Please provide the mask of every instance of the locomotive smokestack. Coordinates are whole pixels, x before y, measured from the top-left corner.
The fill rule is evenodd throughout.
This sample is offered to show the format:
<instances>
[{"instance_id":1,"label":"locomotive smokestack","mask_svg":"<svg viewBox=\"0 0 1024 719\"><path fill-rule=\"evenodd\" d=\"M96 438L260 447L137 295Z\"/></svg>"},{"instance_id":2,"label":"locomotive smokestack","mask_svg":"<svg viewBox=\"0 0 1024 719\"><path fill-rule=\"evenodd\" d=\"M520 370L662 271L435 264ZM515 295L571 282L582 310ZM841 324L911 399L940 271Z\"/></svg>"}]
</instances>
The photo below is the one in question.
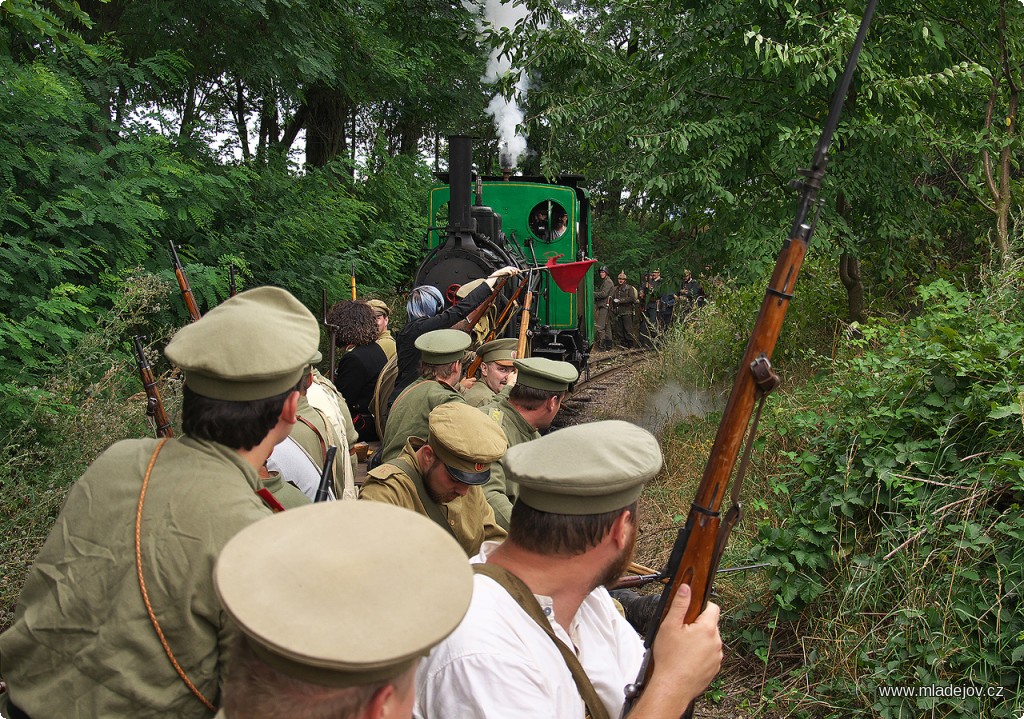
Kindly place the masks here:
<instances>
[{"instance_id":1,"label":"locomotive smokestack","mask_svg":"<svg viewBox=\"0 0 1024 719\"><path fill-rule=\"evenodd\" d=\"M472 138L465 136L450 136L449 141L449 183L450 191L449 214L449 234L458 235L475 232L476 224L472 217L470 196L472 184Z\"/></svg>"},{"instance_id":2,"label":"locomotive smokestack","mask_svg":"<svg viewBox=\"0 0 1024 719\"><path fill-rule=\"evenodd\" d=\"M514 159L508 148L508 143L506 142L501 144L501 149L499 153L499 159L503 180L507 182L514 173L515 169Z\"/></svg>"}]
</instances>

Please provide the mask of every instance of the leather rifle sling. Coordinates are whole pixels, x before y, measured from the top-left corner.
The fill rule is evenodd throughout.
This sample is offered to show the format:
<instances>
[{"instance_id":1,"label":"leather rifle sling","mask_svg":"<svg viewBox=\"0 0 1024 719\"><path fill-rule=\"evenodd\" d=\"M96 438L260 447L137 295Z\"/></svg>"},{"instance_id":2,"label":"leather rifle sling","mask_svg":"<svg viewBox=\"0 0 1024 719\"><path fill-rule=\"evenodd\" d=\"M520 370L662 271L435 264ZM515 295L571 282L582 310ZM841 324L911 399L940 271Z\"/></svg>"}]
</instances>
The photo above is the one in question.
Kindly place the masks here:
<instances>
[{"instance_id":1,"label":"leather rifle sling","mask_svg":"<svg viewBox=\"0 0 1024 719\"><path fill-rule=\"evenodd\" d=\"M134 527L136 571L142 597L149 619L166 654L176 673L193 695L208 709L212 712L216 712L217 708L210 700L206 698L186 673L178 661L171 648L159 623L151 603L144 578L142 562L142 536L141 532L142 516L146 493L157 457L168 439L161 437L150 459L141 485Z\"/></svg>"},{"instance_id":2,"label":"leather rifle sling","mask_svg":"<svg viewBox=\"0 0 1024 719\"><path fill-rule=\"evenodd\" d=\"M606 708L597 693L574 651L563 643L555 634L537 599L527 586L516 576L504 568L490 564L473 564L473 572L489 577L503 587L519 605L545 632L558 649L571 673L581 696L587 708L586 718L591 719L610 719Z\"/></svg>"}]
</instances>

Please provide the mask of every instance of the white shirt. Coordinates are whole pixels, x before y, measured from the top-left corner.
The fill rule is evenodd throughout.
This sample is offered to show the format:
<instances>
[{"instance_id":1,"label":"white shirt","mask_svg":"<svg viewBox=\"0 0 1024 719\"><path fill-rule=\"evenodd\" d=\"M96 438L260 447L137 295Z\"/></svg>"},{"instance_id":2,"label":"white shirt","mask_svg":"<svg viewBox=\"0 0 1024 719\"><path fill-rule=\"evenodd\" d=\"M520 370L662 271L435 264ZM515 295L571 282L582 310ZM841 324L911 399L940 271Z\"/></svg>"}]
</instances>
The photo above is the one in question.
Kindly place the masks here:
<instances>
[{"instance_id":1,"label":"white shirt","mask_svg":"<svg viewBox=\"0 0 1024 719\"><path fill-rule=\"evenodd\" d=\"M586 708L563 657L543 629L530 617L503 588L487 576L475 575L472 601L468 613L454 633L432 651L420 665L417 675L417 692L414 716L418 719L582 719ZM551 598L535 594L559 639L575 650L580 661L612 718L619 716L624 699L624 686L636 679L643 656L643 645L637 634L617 610L606 589L598 588L585 598L566 632L554 619ZM472 563L482 562L499 543L486 541Z\"/></svg>"}]
</instances>

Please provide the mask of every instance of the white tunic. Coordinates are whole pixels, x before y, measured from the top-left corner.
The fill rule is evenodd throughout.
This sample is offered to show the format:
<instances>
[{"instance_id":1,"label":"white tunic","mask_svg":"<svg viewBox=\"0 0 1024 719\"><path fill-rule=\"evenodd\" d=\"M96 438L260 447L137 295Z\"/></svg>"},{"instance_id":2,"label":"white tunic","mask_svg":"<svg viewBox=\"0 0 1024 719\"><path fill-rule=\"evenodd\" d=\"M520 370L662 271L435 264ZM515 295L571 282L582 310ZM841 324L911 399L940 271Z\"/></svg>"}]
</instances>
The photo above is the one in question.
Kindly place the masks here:
<instances>
[{"instance_id":1,"label":"white tunic","mask_svg":"<svg viewBox=\"0 0 1024 719\"><path fill-rule=\"evenodd\" d=\"M459 627L420 664L417 676L417 692L414 716L418 719L523 719L583 719L585 707L571 673L551 639L499 584L487 577L476 574L470 609ZM606 589L597 588L583 601L567 632L554 619L551 598L535 595L560 640L576 649L578 658L613 719L621 714L625 685L635 680L643 657L643 645L637 634L616 609ZM499 543L485 541L480 554L469 561L481 562Z\"/></svg>"}]
</instances>

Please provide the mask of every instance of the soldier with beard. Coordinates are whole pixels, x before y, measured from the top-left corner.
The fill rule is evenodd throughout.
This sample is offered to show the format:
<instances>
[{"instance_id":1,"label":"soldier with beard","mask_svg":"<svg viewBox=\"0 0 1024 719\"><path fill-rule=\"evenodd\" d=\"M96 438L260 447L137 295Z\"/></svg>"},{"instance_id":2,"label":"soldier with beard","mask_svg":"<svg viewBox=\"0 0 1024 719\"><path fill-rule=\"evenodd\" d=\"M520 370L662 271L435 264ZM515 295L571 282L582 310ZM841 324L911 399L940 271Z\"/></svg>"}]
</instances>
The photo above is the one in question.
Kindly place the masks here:
<instances>
[{"instance_id":1,"label":"soldier with beard","mask_svg":"<svg viewBox=\"0 0 1024 719\"><path fill-rule=\"evenodd\" d=\"M585 707L592 717L619 717L624 699L624 686L636 680L644 649L636 633L616 609L605 587L616 581L631 560L637 531L637 500L645 482L653 478L663 464L658 442L650 433L624 421L606 421L570 427L508 449L503 462L507 474L519 483L520 495L513 508L508 539L500 545L487 541L473 561L476 573L469 612L453 634L434 649L418 670L415 717L422 719L456 716L466 719L509 719L526 716L581 717ZM685 584L679 591L654 643L654 673L630 717L677 719L717 673L722 657L717 605L710 604L693 625L682 622L691 597Z\"/></svg>"}]
</instances>

